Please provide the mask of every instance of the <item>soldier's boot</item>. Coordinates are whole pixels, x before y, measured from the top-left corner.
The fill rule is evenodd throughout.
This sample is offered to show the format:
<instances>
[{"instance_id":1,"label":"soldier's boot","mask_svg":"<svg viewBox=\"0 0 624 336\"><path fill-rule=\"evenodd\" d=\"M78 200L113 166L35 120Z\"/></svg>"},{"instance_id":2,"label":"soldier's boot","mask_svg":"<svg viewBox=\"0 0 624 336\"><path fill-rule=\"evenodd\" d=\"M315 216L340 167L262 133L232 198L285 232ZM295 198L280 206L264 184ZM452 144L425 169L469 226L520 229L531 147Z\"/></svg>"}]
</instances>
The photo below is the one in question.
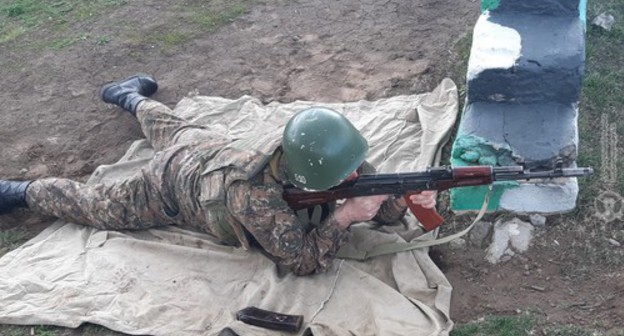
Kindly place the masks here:
<instances>
[{"instance_id":1,"label":"soldier's boot","mask_svg":"<svg viewBox=\"0 0 624 336\"><path fill-rule=\"evenodd\" d=\"M0 215L5 214L10 212L16 208L24 208L28 207L25 199L26 197L26 192L27 188L32 181L14 181L0 180Z\"/></svg>"},{"instance_id":2,"label":"soldier's boot","mask_svg":"<svg viewBox=\"0 0 624 336\"><path fill-rule=\"evenodd\" d=\"M145 100L156 92L158 88L158 84L153 77L146 75L134 75L118 82L114 82L104 85L100 91L100 97L104 102L114 104L136 116L136 109L139 103Z\"/></svg>"}]
</instances>

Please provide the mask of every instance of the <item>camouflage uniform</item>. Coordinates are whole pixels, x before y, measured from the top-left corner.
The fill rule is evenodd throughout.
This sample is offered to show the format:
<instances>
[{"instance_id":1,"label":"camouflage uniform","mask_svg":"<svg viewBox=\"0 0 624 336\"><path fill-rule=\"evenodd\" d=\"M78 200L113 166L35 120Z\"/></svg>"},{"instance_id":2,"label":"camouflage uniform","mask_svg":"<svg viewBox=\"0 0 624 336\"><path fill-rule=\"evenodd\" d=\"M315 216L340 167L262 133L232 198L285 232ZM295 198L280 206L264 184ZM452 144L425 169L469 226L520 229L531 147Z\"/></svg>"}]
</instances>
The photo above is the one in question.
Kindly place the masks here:
<instances>
[{"instance_id":1,"label":"camouflage uniform","mask_svg":"<svg viewBox=\"0 0 624 336\"><path fill-rule=\"evenodd\" d=\"M190 123L176 116L165 105L151 100L141 102L137 110L137 116L144 133L156 152L154 159L133 177L108 184L87 185L65 179L51 178L34 181L27 189L27 202L30 208L40 213L56 216L65 220L106 230L115 229L142 229L166 225L181 225L194 228L214 235L225 244L246 247L258 244L277 264L288 267L297 274L307 274L327 269L339 248L347 238L349 232L338 227L333 216L334 203L297 212L292 211L281 197L282 191L281 181L285 180L284 160L280 159L281 132L277 132L254 137L250 140L230 138L207 127ZM406 211L390 200L383 204L375 220L382 223L399 220ZM363 169L371 171L372 167L363 164Z\"/></svg>"}]
</instances>

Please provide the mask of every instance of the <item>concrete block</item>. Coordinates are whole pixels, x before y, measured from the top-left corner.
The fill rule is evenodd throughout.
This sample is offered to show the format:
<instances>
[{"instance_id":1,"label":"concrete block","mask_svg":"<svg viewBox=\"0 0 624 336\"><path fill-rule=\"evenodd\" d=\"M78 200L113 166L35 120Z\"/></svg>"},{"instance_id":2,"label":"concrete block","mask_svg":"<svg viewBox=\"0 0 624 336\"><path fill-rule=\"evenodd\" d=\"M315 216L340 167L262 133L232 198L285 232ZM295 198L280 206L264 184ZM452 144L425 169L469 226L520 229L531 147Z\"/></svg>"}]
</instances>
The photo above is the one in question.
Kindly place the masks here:
<instances>
[{"instance_id":1,"label":"concrete block","mask_svg":"<svg viewBox=\"0 0 624 336\"><path fill-rule=\"evenodd\" d=\"M573 167L577 156L578 139L577 116L585 62L585 24L586 0L483 0L482 5L484 11L475 26L467 76L467 94L466 105L451 156L451 165L522 165L531 170L551 169L556 166ZM559 213L573 210L579 190L576 179L494 183L488 210L505 210L527 213ZM456 188L451 190L451 209L456 212L480 210L487 191L487 186Z\"/></svg>"},{"instance_id":2,"label":"concrete block","mask_svg":"<svg viewBox=\"0 0 624 336\"><path fill-rule=\"evenodd\" d=\"M454 188L450 190L450 198L451 208L453 212L458 213L479 211L482 207L489 190L488 186L477 186L473 187L468 187ZM512 189L518 186L518 182L496 182L492 184L492 191L487 209L488 212L496 211L500 209L500 201L503 195L508 189Z\"/></svg>"},{"instance_id":3,"label":"concrete block","mask_svg":"<svg viewBox=\"0 0 624 336\"><path fill-rule=\"evenodd\" d=\"M511 12L537 15L558 16L578 17L580 13L586 5L586 0L482 0L482 11L488 10L494 12L500 12L509 13Z\"/></svg>"},{"instance_id":4,"label":"concrete block","mask_svg":"<svg viewBox=\"0 0 624 336\"><path fill-rule=\"evenodd\" d=\"M504 210L519 213L559 214L571 211L575 208L579 189L576 177L554 180L531 182L495 182L493 191L488 206L488 211L495 211ZM487 187L481 186L477 187L471 187L455 188L450 190L451 208L456 213L476 212L481 208L488 191Z\"/></svg>"},{"instance_id":5,"label":"concrete block","mask_svg":"<svg viewBox=\"0 0 624 336\"><path fill-rule=\"evenodd\" d=\"M583 78L585 55L584 23L576 17L545 17L533 15L503 14L486 12L479 19L475 26L467 76L468 85L467 103L483 101L488 102L533 103L550 101L569 104L578 102Z\"/></svg>"},{"instance_id":6,"label":"concrete block","mask_svg":"<svg viewBox=\"0 0 624 336\"><path fill-rule=\"evenodd\" d=\"M512 165L523 165L528 169L546 168L551 169L560 164L566 167L573 165L577 156L578 133L577 120L577 105L565 105L554 103L531 104L523 105L478 102L468 105L464 111L456 139L451 154L453 159L465 161L464 165L468 164L493 165L507 166Z\"/></svg>"},{"instance_id":7,"label":"concrete block","mask_svg":"<svg viewBox=\"0 0 624 336\"><path fill-rule=\"evenodd\" d=\"M511 189L505 190L500 200L500 209L519 213L532 213L553 214L564 213L572 210L575 208L579 190L578 183L576 178L569 178L543 183L520 183L518 187Z\"/></svg>"}]
</instances>

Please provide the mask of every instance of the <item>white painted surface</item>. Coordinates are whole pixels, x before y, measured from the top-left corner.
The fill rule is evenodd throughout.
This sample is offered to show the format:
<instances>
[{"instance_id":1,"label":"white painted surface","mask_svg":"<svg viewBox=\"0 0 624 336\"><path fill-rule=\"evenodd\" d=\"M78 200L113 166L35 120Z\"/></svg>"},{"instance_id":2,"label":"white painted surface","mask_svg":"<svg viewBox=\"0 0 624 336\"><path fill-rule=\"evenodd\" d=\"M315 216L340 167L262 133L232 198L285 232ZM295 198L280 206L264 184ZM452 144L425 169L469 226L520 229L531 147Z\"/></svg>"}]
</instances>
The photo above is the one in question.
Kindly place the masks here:
<instances>
[{"instance_id":1,"label":"white painted surface","mask_svg":"<svg viewBox=\"0 0 624 336\"><path fill-rule=\"evenodd\" d=\"M507 190L503 193L500 203L500 208L511 211L525 213L529 212L534 213L534 212L547 214L554 213L560 213L570 211L575 208L579 190L578 183L576 178L570 178L560 183L536 184L529 184L531 183L521 184L519 187Z\"/></svg>"},{"instance_id":2,"label":"white painted surface","mask_svg":"<svg viewBox=\"0 0 624 336\"><path fill-rule=\"evenodd\" d=\"M468 67L467 79L471 80L477 77L483 70L497 68L506 69L511 68L521 56L521 35L514 29L497 24L489 21L489 12L485 11L479 18L475 26L473 34L473 42Z\"/></svg>"}]
</instances>

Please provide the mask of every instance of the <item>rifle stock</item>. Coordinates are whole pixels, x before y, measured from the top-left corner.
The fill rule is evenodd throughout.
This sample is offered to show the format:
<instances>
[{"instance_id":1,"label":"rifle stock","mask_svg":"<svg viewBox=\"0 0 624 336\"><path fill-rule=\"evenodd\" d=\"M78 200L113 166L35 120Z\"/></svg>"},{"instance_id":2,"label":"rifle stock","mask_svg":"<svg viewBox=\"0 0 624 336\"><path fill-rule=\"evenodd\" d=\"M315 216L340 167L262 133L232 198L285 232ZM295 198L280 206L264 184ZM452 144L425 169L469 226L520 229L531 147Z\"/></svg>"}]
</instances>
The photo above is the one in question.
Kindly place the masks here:
<instances>
[{"instance_id":1,"label":"rifle stock","mask_svg":"<svg viewBox=\"0 0 624 336\"><path fill-rule=\"evenodd\" d=\"M362 175L353 181L349 181L330 189L323 191L307 191L299 189L291 185L284 185L283 197L292 209L298 210L325 203L347 198L377 195L398 195L404 197L410 210L421 223L427 232L438 227L443 223L443 219L435 209L426 209L419 205L411 203L409 196L427 190L433 190L440 191L458 187L485 185L498 181L527 180L578 177L587 177L594 173L592 168L558 168L551 170L531 172L527 171L521 166L496 167L490 166L464 166L460 167L443 166L430 168L423 172Z\"/></svg>"}]
</instances>

